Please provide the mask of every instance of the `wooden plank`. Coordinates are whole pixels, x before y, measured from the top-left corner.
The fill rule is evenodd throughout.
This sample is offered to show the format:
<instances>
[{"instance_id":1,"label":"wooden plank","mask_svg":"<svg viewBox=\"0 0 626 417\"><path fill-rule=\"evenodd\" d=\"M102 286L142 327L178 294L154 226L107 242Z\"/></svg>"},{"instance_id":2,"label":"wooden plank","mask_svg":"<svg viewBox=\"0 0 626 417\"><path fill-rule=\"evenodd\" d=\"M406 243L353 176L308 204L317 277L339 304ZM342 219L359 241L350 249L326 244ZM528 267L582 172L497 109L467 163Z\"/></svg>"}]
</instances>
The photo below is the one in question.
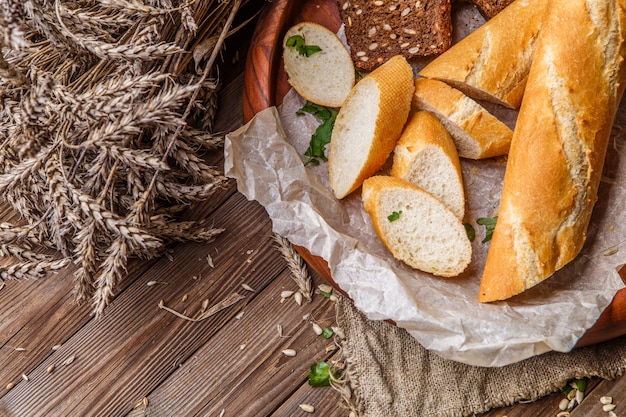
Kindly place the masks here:
<instances>
[{"instance_id":1,"label":"wooden plank","mask_svg":"<svg viewBox=\"0 0 626 417\"><path fill-rule=\"evenodd\" d=\"M203 299L208 298L216 302L235 292L242 292L241 283L245 281L254 288L262 289L285 267L277 251L271 248L271 233L269 229L269 219L258 204L246 201L242 195L235 194L209 218L218 226L223 225L230 232L221 236L212 244L187 244L178 246L172 261L163 258L115 299L102 318L90 321L31 373L30 381L21 381L0 400L0 407L13 415L26 416L71 415L89 416L94 415L112 416L127 413L136 402L152 390L209 339L238 309L231 308L201 323L187 323L157 308L160 299L180 311L187 306L190 314L195 313ZM146 286L149 280L167 281L167 285ZM62 366L63 362L73 354L77 358L70 366ZM54 364L58 368L51 374L46 374L46 367ZM206 255L211 254L215 268L208 266ZM183 294L189 294L188 302L182 303ZM245 294L249 299L257 294Z\"/></svg>"},{"instance_id":2,"label":"wooden plank","mask_svg":"<svg viewBox=\"0 0 626 417\"><path fill-rule=\"evenodd\" d=\"M280 292L285 289L292 290L296 288L289 271L285 271L245 308L245 315L239 320L232 320L175 373L149 396L150 413L157 415L198 416L218 416L224 410L224 416L237 416L268 415L306 381L311 364L329 356L324 347L331 342L313 332L310 324L302 319L308 313L325 327L334 323L334 304L321 296L315 296L312 303L305 303L300 307L292 300L281 303ZM297 350L296 357L286 357L281 351L288 348ZM280 337L277 326L281 324L284 337Z\"/></svg>"}]
</instances>

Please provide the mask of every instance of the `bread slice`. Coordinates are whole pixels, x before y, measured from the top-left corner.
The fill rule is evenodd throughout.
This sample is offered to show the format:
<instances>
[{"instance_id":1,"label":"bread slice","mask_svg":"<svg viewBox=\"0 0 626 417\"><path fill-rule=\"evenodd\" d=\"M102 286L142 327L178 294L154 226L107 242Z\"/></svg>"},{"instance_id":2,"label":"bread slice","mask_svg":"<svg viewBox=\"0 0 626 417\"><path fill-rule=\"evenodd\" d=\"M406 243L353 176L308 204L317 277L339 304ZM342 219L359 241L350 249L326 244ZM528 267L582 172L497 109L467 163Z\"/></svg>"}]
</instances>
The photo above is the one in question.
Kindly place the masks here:
<instances>
[{"instance_id":1,"label":"bread slice","mask_svg":"<svg viewBox=\"0 0 626 417\"><path fill-rule=\"evenodd\" d=\"M284 66L290 84L303 98L319 105L336 108L342 106L347 96L355 83L355 70L349 53L343 43L333 32L321 25L309 22L304 22L292 26L285 35L283 42L283 54ZM306 46L318 46L321 50L310 55L302 54L296 46L287 46L288 40L294 36L298 36L304 39Z\"/></svg>"},{"instance_id":2,"label":"bread slice","mask_svg":"<svg viewBox=\"0 0 626 417\"><path fill-rule=\"evenodd\" d=\"M459 219L463 219L465 211L465 198L459 157L453 141L450 135L443 125L430 112L420 111L411 114L399 140L395 148L391 175L404 180L410 182L433 195L446 205Z\"/></svg>"},{"instance_id":3,"label":"bread slice","mask_svg":"<svg viewBox=\"0 0 626 417\"><path fill-rule=\"evenodd\" d=\"M472 248L463 225L457 216L431 194L408 182L398 178L386 176L372 176L363 183L362 196L365 210L369 215L377 235L395 258L416 269L439 276L450 277L460 275L471 262Z\"/></svg>"},{"instance_id":4,"label":"bread slice","mask_svg":"<svg viewBox=\"0 0 626 417\"><path fill-rule=\"evenodd\" d=\"M466 0L470 3L474 4L487 19L490 19L494 17L503 10L509 5L515 1L513 0Z\"/></svg>"},{"instance_id":5,"label":"bread slice","mask_svg":"<svg viewBox=\"0 0 626 417\"><path fill-rule=\"evenodd\" d=\"M485 100L516 109L520 106L535 47L535 41L549 0L517 0L507 7L500 13L446 51L421 70L419 74L424 77L441 80L462 91L469 96L478 100Z\"/></svg>"},{"instance_id":6,"label":"bread slice","mask_svg":"<svg viewBox=\"0 0 626 417\"><path fill-rule=\"evenodd\" d=\"M623 0L551 0L541 30L506 168L498 217L483 273L478 300L484 302L507 299L540 283L574 259L583 247L602 175L604 162L611 135L611 129L626 83L626 11Z\"/></svg>"},{"instance_id":7,"label":"bread slice","mask_svg":"<svg viewBox=\"0 0 626 417\"><path fill-rule=\"evenodd\" d=\"M393 56L402 55L409 60L416 57L431 56L442 53L452 45L451 0L432 0L426 1L404 0L384 1L364 0L337 0L342 20L345 25L346 38L356 67L365 71L371 71Z\"/></svg>"},{"instance_id":8,"label":"bread slice","mask_svg":"<svg viewBox=\"0 0 626 417\"><path fill-rule=\"evenodd\" d=\"M362 79L355 85L338 114L334 126L328 153L328 164L330 187L338 199L342 199L359 187L365 179L379 171L386 161L394 148L409 114L414 86L412 68L403 56L395 56Z\"/></svg>"},{"instance_id":9,"label":"bread slice","mask_svg":"<svg viewBox=\"0 0 626 417\"><path fill-rule=\"evenodd\" d=\"M416 78L415 83L415 91L413 101L413 109L431 111L449 131L455 143L460 157L472 159L480 159L503 155L508 152L513 132L507 125L502 122L478 103L457 90L440 81L426 78Z\"/></svg>"}]
</instances>

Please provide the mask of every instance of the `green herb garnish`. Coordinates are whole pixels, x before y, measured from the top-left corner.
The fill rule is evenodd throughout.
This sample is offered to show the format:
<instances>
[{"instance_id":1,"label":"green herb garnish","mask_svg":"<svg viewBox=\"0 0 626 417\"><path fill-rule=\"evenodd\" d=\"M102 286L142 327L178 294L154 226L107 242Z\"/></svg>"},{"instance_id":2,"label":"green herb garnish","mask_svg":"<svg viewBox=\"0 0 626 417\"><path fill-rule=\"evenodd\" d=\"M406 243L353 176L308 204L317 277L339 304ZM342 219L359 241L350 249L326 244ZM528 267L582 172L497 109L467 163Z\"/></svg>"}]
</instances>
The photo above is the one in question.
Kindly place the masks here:
<instances>
[{"instance_id":1,"label":"green herb garnish","mask_svg":"<svg viewBox=\"0 0 626 417\"><path fill-rule=\"evenodd\" d=\"M300 35L295 35L288 38L286 42L286 47L295 47L298 53L301 55L309 57L315 53L319 52L323 49L316 45L306 45L304 37Z\"/></svg>"},{"instance_id":2,"label":"green herb garnish","mask_svg":"<svg viewBox=\"0 0 626 417\"><path fill-rule=\"evenodd\" d=\"M310 386L315 387L321 387L330 385L330 373L332 372L334 377L338 380L339 376L336 372L333 372L330 367L326 362L323 361L312 364L310 368L310 372L308 378L308 382Z\"/></svg>"},{"instance_id":3,"label":"green herb garnish","mask_svg":"<svg viewBox=\"0 0 626 417\"><path fill-rule=\"evenodd\" d=\"M498 216L494 216L496 217L488 218L478 218L476 221L477 224L485 226L486 230L486 234L484 239L480 243L485 243L491 240L497 222Z\"/></svg>"},{"instance_id":4,"label":"green herb garnish","mask_svg":"<svg viewBox=\"0 0 626 417\"><path fill-rule=\"evenodd\" d=\"M326 327L325 326L322 330L322 336L327 339L328 339L333 336L333 331L330 329Z\"/></svg>"},{"instance_id":5,"label":"green herb garnish","mask_svg":"<svg viewBox=\"0 0 626 417\"><path fill-rule=\"evenodd\" d=\"M400 211L395 211L390 215L387 217L390 222L391 222L395 221L399 219L402 213L401 209Z\"/></svg>"},{"instance_id":6,"label":"green herb garnish","mask_svg":"<svg viewBox=\"0 0 626 417\"><path fill-rule=\"evenodd\" d=\"M464 223L464 225L468 238L471 242L473 242L475 238L475 230L473 226L469 223Z\"/></svg>"},{"instance_id":7,"label":"green herb garnish","mask_svg":"<svg viewBox=\"0 0 626 417\"><path fill-rule=\"evenodd\" d=\"M328 161L325 152L325 147L331 141L331 137L338 110L318 105L307 100L305 105L295 113L299 115L306 113L312 114L322 121L313 134L309 146L304 155L309 157L305 164L319 164L318 158L324 161Z\"/></svg>"}]
</instances>

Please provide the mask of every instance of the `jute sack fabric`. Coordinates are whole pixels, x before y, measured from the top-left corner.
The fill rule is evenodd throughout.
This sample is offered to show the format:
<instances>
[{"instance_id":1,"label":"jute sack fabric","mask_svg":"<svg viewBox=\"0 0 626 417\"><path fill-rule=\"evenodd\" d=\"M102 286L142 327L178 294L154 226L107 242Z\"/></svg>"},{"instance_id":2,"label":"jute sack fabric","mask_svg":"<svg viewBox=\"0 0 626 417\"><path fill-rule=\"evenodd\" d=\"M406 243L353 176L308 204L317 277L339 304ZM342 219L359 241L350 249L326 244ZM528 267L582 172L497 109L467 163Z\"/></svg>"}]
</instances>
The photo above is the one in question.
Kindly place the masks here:
<instances>
[{"instance_id":1,"label":"jute sack fabric","mask_svg":"<svg viewBox=\"0 0 626 417\"><path fill-rule=\"evenodd\" d=\"M369 321L348 299L340 297L336 307L338 325L343 332L342 345L346 371L345 377L352 393L350 404L360 417L463 417L481 413L493 408L511 405L521 400L534 400L559 390L569 379L588 377L616 378L626 370L626 336L590 347L580 348L568 353L551 352L503 367L492 368L476 367L445 359L425 349L404 330L383 321Z\"/></svg>"}]
</instances>

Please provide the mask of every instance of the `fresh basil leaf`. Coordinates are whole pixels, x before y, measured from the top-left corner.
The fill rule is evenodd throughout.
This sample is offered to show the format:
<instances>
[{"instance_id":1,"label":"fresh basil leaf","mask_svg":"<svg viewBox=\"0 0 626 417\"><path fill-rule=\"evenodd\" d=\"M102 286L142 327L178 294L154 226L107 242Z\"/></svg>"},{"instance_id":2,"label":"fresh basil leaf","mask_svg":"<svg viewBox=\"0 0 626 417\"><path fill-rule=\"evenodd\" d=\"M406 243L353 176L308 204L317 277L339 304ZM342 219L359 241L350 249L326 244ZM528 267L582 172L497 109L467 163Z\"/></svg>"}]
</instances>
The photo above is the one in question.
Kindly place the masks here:
<instances>
[{"instance_id":1,"label":"fresh basil leaf","mask_svg":"<svg viewBox=\"0 0 626 417\"><path fill-rule=\"evenodd\" d=\"M322 336L327 339L328 339L333 336L333 331L330 329L326 327L325 326L322 330Z\"/></svg>"},{"instance_id":2,"label":"fresh basil leaf","mask_svg":"<svg viewBox=\"0 0 626 417\"><path fill-rule=\"evenodd\" d=\"M304 37L300 35L295 35L288 38L286 42L286 47L295 47L299 54L305 56L309 57L315 53L320 52L321 48L316 45L306 45Z\"/></svg>"},{"instance_id":3,"label":"fresh basil leaf","mask_svg":"<svg viewBox=\"0 0 626 417\"><path fill-rule=\"evenodd\" d=\"M339 375L335 372L331 370L330 366L324 361L320 361L313 364L310 368L310 372L308 378L308 382L310 386L315 387L321 387L330 385L330 373L333 372L333 376L338 379Z\"/></svg>"},{"instance_id":4,"label":"fresh basil leaf","mask_svg":"<svg viewBox=\"0 0 626 417\"><path fill-rule=\"evenodd\" d=\"M485 243L491 240L492 238L493 233L495 229L498 217L499 216L494 216L496 217L488 218L478 218L476 221L477 224L485 226L486 230L486 234L484 239L480 243Z\"/></svg>"},{"instance_id":5,"label":"fresh basil leaf","mask_svg":"<svg viewBox=\"0 0 626 417\"><path fill-rule=\"evenodd\" d=\"M395 211L390 215L387 217L390 222L391 222L395 221L399 219L402 213L401 209L400 211Z\"/></svg>"},{"instance_id":6,"label":"fresh basil leaf","mask_svg":"<svg viewBox=\"0 0 626 417\"><path fill-rule=\"evenodd\" d=\"M475 240L475 230L473 226L469 223L464 223L464 226L469 240L472 242Z\"/></svg>"},{"instance_id":7,"label":"fresh basil leaf","mask_svg":"<svg viewBox=\"0 0 626 417\"><path fill-rule=\"evenodd\" d=\"M309 146L303 155L310 157L305 163L319 165L319 160L328 161L325 153L326 145L330 142L334 125L338 110L318 105L314 103L307 101L303 107L295 112L300 115L306 113L312 114L322 121L322 122L316 129L311 138Z\"/></svg>"}]
</instances>

